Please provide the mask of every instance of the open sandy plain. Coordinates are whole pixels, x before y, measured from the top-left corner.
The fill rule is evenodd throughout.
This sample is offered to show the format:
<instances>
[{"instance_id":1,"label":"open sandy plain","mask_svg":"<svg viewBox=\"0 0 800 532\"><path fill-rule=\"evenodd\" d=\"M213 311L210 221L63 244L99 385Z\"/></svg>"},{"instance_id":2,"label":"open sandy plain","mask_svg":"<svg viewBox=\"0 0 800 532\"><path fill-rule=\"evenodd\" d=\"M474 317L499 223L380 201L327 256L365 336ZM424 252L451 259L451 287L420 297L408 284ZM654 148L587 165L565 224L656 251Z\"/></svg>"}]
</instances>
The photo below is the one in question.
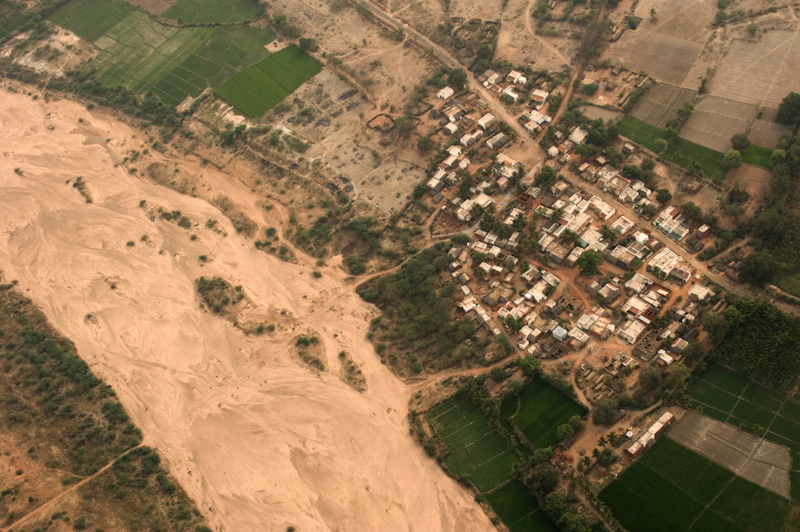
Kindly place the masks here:
<instances>
[{"instance_id":1,"label":"open sandy plain","mask_svg":"<svg viewBox=\"0 0 800 532\"><path fill-rule=\"evenodd\" d=\"M303 531L488 531L494 528L469 493L442 472L410 436L406 416L410 390L379 363L364 335L374 311L360 300L339 269L323 267L321 280L312 277L312 259L302 258L296 266L255 250L252 244L239 236L220 212L205 202L152 184L115 165L131 148L141 149L141 131L68 101L50 102L3 90L0 94L0 266L5 279L14 279L65 336L71 338L95 372L112 386L145 435L145 443L156 447L217 531L283 531L291 524ZM250 299L264 309L264 321L278 326L275 333L248 337L227 322L201 310L192 283L200 276L218 275L243 286ZM202 168L208 186L222 190L260 223L278 225L279 209L259 210L248 187L226 174ZM310 332L320 336L329 372L311 372L292 352L295 337ZM367 392L358 393L339 380L337 353L345 349L360 366L367 380ZM190 230L150 217L139 205L142 199L150 206L180 210L196 223ZM89 205L70 182L81 175L94 202ZM206 219L218 219L228 237L205 228ZM210 260L202 266L198 256L207 254Z\"/></svg>"}]
</instances>

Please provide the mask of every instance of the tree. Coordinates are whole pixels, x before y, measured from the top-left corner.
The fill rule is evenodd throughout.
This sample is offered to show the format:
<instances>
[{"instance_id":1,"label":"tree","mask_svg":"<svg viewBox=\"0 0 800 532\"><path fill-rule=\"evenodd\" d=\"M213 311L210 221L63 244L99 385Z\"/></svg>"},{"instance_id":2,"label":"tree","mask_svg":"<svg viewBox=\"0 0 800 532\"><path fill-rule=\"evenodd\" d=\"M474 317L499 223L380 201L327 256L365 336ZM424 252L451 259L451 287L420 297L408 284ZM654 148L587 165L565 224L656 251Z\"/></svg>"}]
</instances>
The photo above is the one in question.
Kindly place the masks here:
<instances>
[{"instance_id":1,"label":"tree","mask_svg":"<svg viewBox=\"0 0 800 532\"><path fill-rule=\"evenodd\" d=\"M505 377L505 370L500 366L495 366L490 369L489 373L489 377L496 382L501 382Z\"/></svg>"},{"instance_id":2,"label":"tree","mask_svg":"<svg viewBox=\"0 0 800 532\"><path fill-rule=\"evenodd\" d=\"M573 415L568 421L569 425L573 428L574 433L577 433L584 429L585 422L579 415Z\"/></svg>"},{"instance_id":3,"label":"tree","mask_svg":"<svg viewBox=\"0 0 800 532\"><path fill-rule=\"evenodd\" d=\"M318 50L318 45L315 40L316 39L310 38L300 38L298 42L300 48L309 51L314 52Z\"/></svg>"},{"instance_id":4,"label":"tree","mask_svg":"<svg viewBox=\"0 0 800 532\"><path fill-rule=\"evenodd\" d=\"M724 164L727 169L737 168L741 166L742 162L742 157L740 152L733 149L729 149L724 155Z\"/></svg>"},{"instance_id":5,"label":"tree","mask_svg":"<svg viewBox=\"0 0 800 532\"><path fill-rule=\"evenodd\" d=\"M681 206L681 213L687 221L691 222L699 219L702 215L702 209L691 201L690 201Z\"/></svg>"},{"instance_id":6,"label":"tree","mask_svg":"<svg viewBox=\"0 0 800 532\"><path fill-rule=\"evenodd\" d=\"M427 152L432 150L435 148L435 144L430 136L424 136L419 138L417 142L417 146L420 151Z\"/></svg>"},{"instance_id":7,"label":"tree","mask_svg":"<svg viewBox=\"0 0 800 532\"><path fill-rule=\"evenodd\" d=\"M514 316L510 315L506 317L505 324L510 328L515 331L521 330L524 325L523 321L519 318L515 318Z\"/></svg>"},{"instance_id":8,"label":"tree","mask_svg":"<svg viewBox=\"0 0 800 532\"><path fill-rule=\"evenodd\" d=\"M791 91L782 101L779 107L775 122L785 125L796 127L800 126L800 94Z\"/></svg>"},{"instance_id":9,"label":"tree","mask_svg":"<svg viewBox=\"0 0 800 532\"><path fill-rule=\"evenodd\" d=\"M595 83L589 83L591 84L586 84L582 85L581 90L581 92L588 95L592 95L596 93L599 88L599 84Z\"/></svg>"},{"instance_id":10,"label":"tree","mask_svg":"<svg viewBox=\"0 0 800 532\"><path fill-rule=\"evenodd\" d=\"M518 365L526 377L531 378L538 376L541 370L541 360L533 354L527 354L519 358Z\"/></svg>"},{"instance_id":11,"label":"tree","mask_svg":"<svg viewBox=\"0 0 800 532\"><path fill-rule=\"evenodd\" d=\"M532 468L530 478L530 487L536 492L544 494L551 493L557 487L559 479L558 473L553 465L548 462L544 462L539 464L538 464Z\"/></svg>"},{"instance_id":12,"label":"tree","mask_svg":"<svg viewBox=\"0 0 800 532\"><path fill-rule=\"evenodd\" d=\"M747 150L750 146L750 141L745 133L737 133L732 136L730 140L732 145L733 149L741 152Z\"/></svg>"},{"instance_id":13,"label":"tree","mask_svg":"<svg viewBox=\"0 0 800 532\"><path fill-rule=\"evenodd\" d=\"M752 232L753 236L758 239L768 248L774 248L783 240L786 230L783 216L773 207L764 211L754 220Z\"/></svg>"},{"instance_id":14,"label":"tree","mask_svg":"<svg viewBox=\"0 0 800 532\"><path fill-rule=\"evenodd\" d=\"M643 389L650 392L658 389L662 383L662 373L659 368L652 366L644 366L641 370L639 376L638 381Z\"/></svg>"},{"instance_id":15,"label":"tree","mask_svg":"<svg viewBox=\"0 0 800 532\"><path fill-rule=\"evenodd\" d=\"M605 437L606 436L601 436L598 441L598 446L603 447L605 447L608 443Z\"/></svg>"},{"instance_id":16,"label":"tree","mask_svg":"<svg viewBox=\"0 0 800 532\"><path fill-rule=\"evenodd\" d=\"M454 90L459 91L463 89L468 79L468 73L463 69L459 68L451 71L448 77L448 83Z\"/></svg>"},{"instance_id":17,"label":"tree","mask_svg":"<svg viewBox=\"0 0 800 532\"><path fill-rule=\"evenodd\" d=\"M657 12L655 8L651 8L650 13L650 18L652 19L656 19L657 17Z\"/></svg>"},{"instance_id":18,"label":"tree","mask_svg":"<svg viewBox=\"0 0 800 532\"><path fill-rule=\"evenodd\" d=\"M667 148L668 144L667 140L663 139L656 139L655 141L656 153L662 154Z\"/></svg>"},{"instance_id":19,"label":"tree","mask_svg":"<svg viewBox=\"0 0 800 532\"><path fill-rule=\"evenodd\" d=\"M702 322L703 329L708 335L713 344L719 344L725 337L730 329L730 325L725 317L722 314L708 313L703 317Z\"/></svg>"},{"instance_id":20,"label":"tree","mask_svg":"<svg viewBox=\"0 0 800 532\"><path fill-rule=\"evenodd\" d=\"M747 28L748 35L751 37L755 37L759 30L759 28L757 24L753 23L751 23Z\"/></svg>"},{"instance_id":21,"label":"tree","mask_svg":"<svg viewBox=\"0 0 800 532\"><path fill-rule=\"evenodd\" d=\"M413 198L415 199L419 199L423 197L427 190L427 186L423 183L418 183L414 188L412 194Z\"/></svg>"},{"instance_id":22,"label":"tree","mask_svg":"<svg viewBox=\"0 0 800 532\"><path fill-rule=\"evenodd\" d=\"M774 168L776 166L786 161L786 150L777 149L772 152L770 159L770 166Z\"/></svg>"},{"instance_id":23,"label":"tree","mask_svg":"<svg viewBox=\"0 0 800 532\"><path fill-rule=\"evenodd\" d=\"M545 190L549 190L552 186L556 184L557 180L557 173L555 169L548 165L544 165L539 174L535 177L535 184Z\"/></svg>"},{"instance_id":24,"label":"tree","mask_svg":"<svg viewBox=\"0 0 800 532\"><path fill-rule=\"evenodd\" d=\"M395 122L396 129L400 137L405 138L409 137L414 130L415 130L417 126L416 122L413 117L404 115L397 118Z\"/></svg>"},{"instance_id":25,"label":"tree","mask_svg":"<svg viewBox=\"0 0 800 532\"><path fill-rule=\"evenodd\" d=\"M499 334L496 338L497 343L506 354L510 354L513 350L513 346L510 341L508 337L503 334ZM481 269L477 271L482 271Z\"/></svg>"},{"instance_id":26,"label":"tree","mask_svg":"<svg viewBox=\"0 0 800 532\"><path fill-rule=\"evenodd\" d=\"M604 425L611 426L619 408L619 404L616 399L608 398L604 398L597 402L592 411L592 418L595 423Z\"/></svg>"},{"instance_id":27,"label":"tree","mask_svg":"<svg viewBox=\"0 0 800 532\"><path fill-rule=\"evenodd\" d=\"M563 424L558 426L556 436L559 441L566 439L573 436L575 434L574 430L570 424Z\"/></svg>"},{"instance_id":28,"label":"tree","mask_svg":"<svg viewBox=\"0 0 800 532\"><path fill-rule=\"evenodd\" d=\"M740 279L754 286L763 287L765 284L773 282L779 271L779 266L777 261L772 254L760 252L753 252L744 258L739 274Z\"/></svg>"},{"instance_id":29,"label":"tree","mask_svg":"<svg viewBox=\"0 0 800 532\"><path fill-rule=\"evenodd\" d=\"M672 198L672 194L666 189L659 189L656 198L659 203L664 204L668 203Z\"/></svg>"},{"instance_id":30,"label":"tree","mask_svg":"<svg viewBox=\"0 0 800 532\"><path fill-rule=\"evenodd\" d=\"M701 359L706 353L705 349L701 343L695 341L691 341L684 350L683 354L686 359L690 361L695 361Z\"/></svg>"},{"instance_id":31,"label":"tree","mask_svg":"<svg viewBox=\"0 0 800 532\"><path fill-rule=\"evenodd\" d=\"M575 263L580 269L581 275L588 277L597 274L599 265L603 263L603 256L597 251L593 249L587 249L579 256Z\"/></svg>"}]
</instances>

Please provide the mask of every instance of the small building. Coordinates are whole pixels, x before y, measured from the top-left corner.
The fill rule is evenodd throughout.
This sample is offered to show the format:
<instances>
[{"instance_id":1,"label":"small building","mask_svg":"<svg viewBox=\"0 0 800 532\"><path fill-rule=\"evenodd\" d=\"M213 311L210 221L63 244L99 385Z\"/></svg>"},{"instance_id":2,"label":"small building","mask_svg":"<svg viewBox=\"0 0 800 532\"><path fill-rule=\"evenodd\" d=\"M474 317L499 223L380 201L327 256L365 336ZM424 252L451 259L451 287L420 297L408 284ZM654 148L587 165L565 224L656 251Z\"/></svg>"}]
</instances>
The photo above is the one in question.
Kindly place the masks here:
<instances>
[{"instance_id":1,"label":"small building","mask_svg":"<svg viewBox=\"0 0 800 532\"><path fill-rule=\"evenodd\" d=\"M541 107L545 103L549 96L549 93L543 90L539 89L534 89L531 94L531 101L533 102L537 109Z\"/></svg>"},{"instance_id":2,"label":"small building","mask_svg":"<svg viewBox=\"0 0 800 532\"><path fill-rule=\"evenodd\" d=\"M487 113L482 117L478 121L478 125L481 129L486 130L490 128L496 124L497 120L495 116L491 113Z\"/></svg>"},{"instance_id":3,"label":"small building","mask_svg":"<svg viewBox=\"0 0 800 532\"><path fill-rule=\"evenodd\" d=\"M555 146L551 146L547 151L548 158L554 158L558 156L560 152L559 153L558 147Z\"/></svg>"},{"instance_id":4,"label":"small building","mask_svg":"<svg viewBox=\"0 0 800 532\"><path fill-rule=\"evenodd\" d=\"M443 128L443 132L448 135L453 135L458 132L458 126L453 123L449 123Z\"/></svg>"},{"instance_id":5,"label":"small building","mask_svg":"<svg viewBox=\"0 0 800 532\"><path fill-rule=\"evenodd\" d=\"M638 456L640 453L654 445L658 436L662 432L675 420L674 415L669 412L664 412L653 422L646 428L629 444L624 449L626 453L633 457Z\"/></svg>"},{"instance_id":6,"label":"small building","mask_svg":"<svg viewBox=\"0 0 800 532\"><path fill-rule=\"evenodd\" d=\"M437 98L446 100L454 95L454 89L453 89L448 86L447 86L443 88L437 93Z\"/></svg>"},{"instance_id":7,"label":"small building","mask_svg":"<svg viewBox=\"0 0 800 532\"><path fill-rule=\"evenodd\" d=\"M585 141L588 136L588 132L584 131L580 127L576 127L573 131L569 136L569 140L575 144L581 144Z\"/></svg>"},{"instance_id":8,"label":"small building","mask_svg":"<svg viewBox=\"0 0 800 532\"><path fill-rule=\"evenodd\" d=\"M491 149L496 150L508 143L509 139L505 134L501 132L495 135L486 141L486 146Z\"/></svg>"}]
</instances>

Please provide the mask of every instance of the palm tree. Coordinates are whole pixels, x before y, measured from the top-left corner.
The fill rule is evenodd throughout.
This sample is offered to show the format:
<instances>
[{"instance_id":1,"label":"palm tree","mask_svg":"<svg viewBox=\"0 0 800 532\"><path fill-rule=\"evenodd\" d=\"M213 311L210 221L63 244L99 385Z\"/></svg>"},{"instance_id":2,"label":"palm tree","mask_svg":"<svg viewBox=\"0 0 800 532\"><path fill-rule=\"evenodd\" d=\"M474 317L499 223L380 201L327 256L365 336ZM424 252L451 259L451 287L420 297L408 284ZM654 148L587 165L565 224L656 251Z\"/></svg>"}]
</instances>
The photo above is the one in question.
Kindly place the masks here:
<instances>
[{"instance_id":1,"label":"palm tree","mask_svg":"<svg viewBox=\"0 0 800 532\"><path fill-rule=\"evenodd\" d=\"M608 443L605 437L603 436L602 435L598 441L598 445L602 446L600 447L606 447L604 446Z\"/></svg>"},{"instance_id":2,"label":"palm tree","mask_svg":"<svg viewBox=\"0 0 800 532\"><path fill-rule=\"evenodd\" d=\"M657 13L654 7L650 11L650 18L652 19L656 19L657 17Z\"/></svg>"},{"instance_id":3,"label":"palm tree","mask_svg":"<svg viewBox=\"0 0 800 532\"><path fill-rule=\"evenodd\" d=\"M609 442L612 446L617 444L619 438L616 432L610 432L607 437Z\"/></svg>"},{"instance_id":4,"label":"palm tree","mask_svg":"<svg viewBox=\"0 0 800 532\"><path fill-rule=\"evenodd\" d=\"M600 453L600 451L596 448L592 450L592 455L595 459L599 459Z\"/></svg>"}]
</instances>

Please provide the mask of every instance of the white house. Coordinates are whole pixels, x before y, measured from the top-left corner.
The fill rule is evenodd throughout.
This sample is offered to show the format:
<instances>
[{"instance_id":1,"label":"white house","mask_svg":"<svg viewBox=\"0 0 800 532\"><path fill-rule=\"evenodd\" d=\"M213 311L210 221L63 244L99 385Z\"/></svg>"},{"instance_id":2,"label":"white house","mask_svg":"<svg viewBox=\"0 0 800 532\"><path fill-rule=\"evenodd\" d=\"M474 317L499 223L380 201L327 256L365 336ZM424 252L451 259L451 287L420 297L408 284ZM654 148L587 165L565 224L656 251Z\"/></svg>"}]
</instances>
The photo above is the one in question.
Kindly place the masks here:
<instances>
[{"instance_id":1,"label":"white house","mask_svg":"<svg viewBox=\"0 0 800 532\"><path fill-rule=\"evenodd\" d=\"M442 99L447 99L453 96L454 94L454 90L448 86L446 86L437 93L437 98Z\"/></svg>"}]
</instances>

